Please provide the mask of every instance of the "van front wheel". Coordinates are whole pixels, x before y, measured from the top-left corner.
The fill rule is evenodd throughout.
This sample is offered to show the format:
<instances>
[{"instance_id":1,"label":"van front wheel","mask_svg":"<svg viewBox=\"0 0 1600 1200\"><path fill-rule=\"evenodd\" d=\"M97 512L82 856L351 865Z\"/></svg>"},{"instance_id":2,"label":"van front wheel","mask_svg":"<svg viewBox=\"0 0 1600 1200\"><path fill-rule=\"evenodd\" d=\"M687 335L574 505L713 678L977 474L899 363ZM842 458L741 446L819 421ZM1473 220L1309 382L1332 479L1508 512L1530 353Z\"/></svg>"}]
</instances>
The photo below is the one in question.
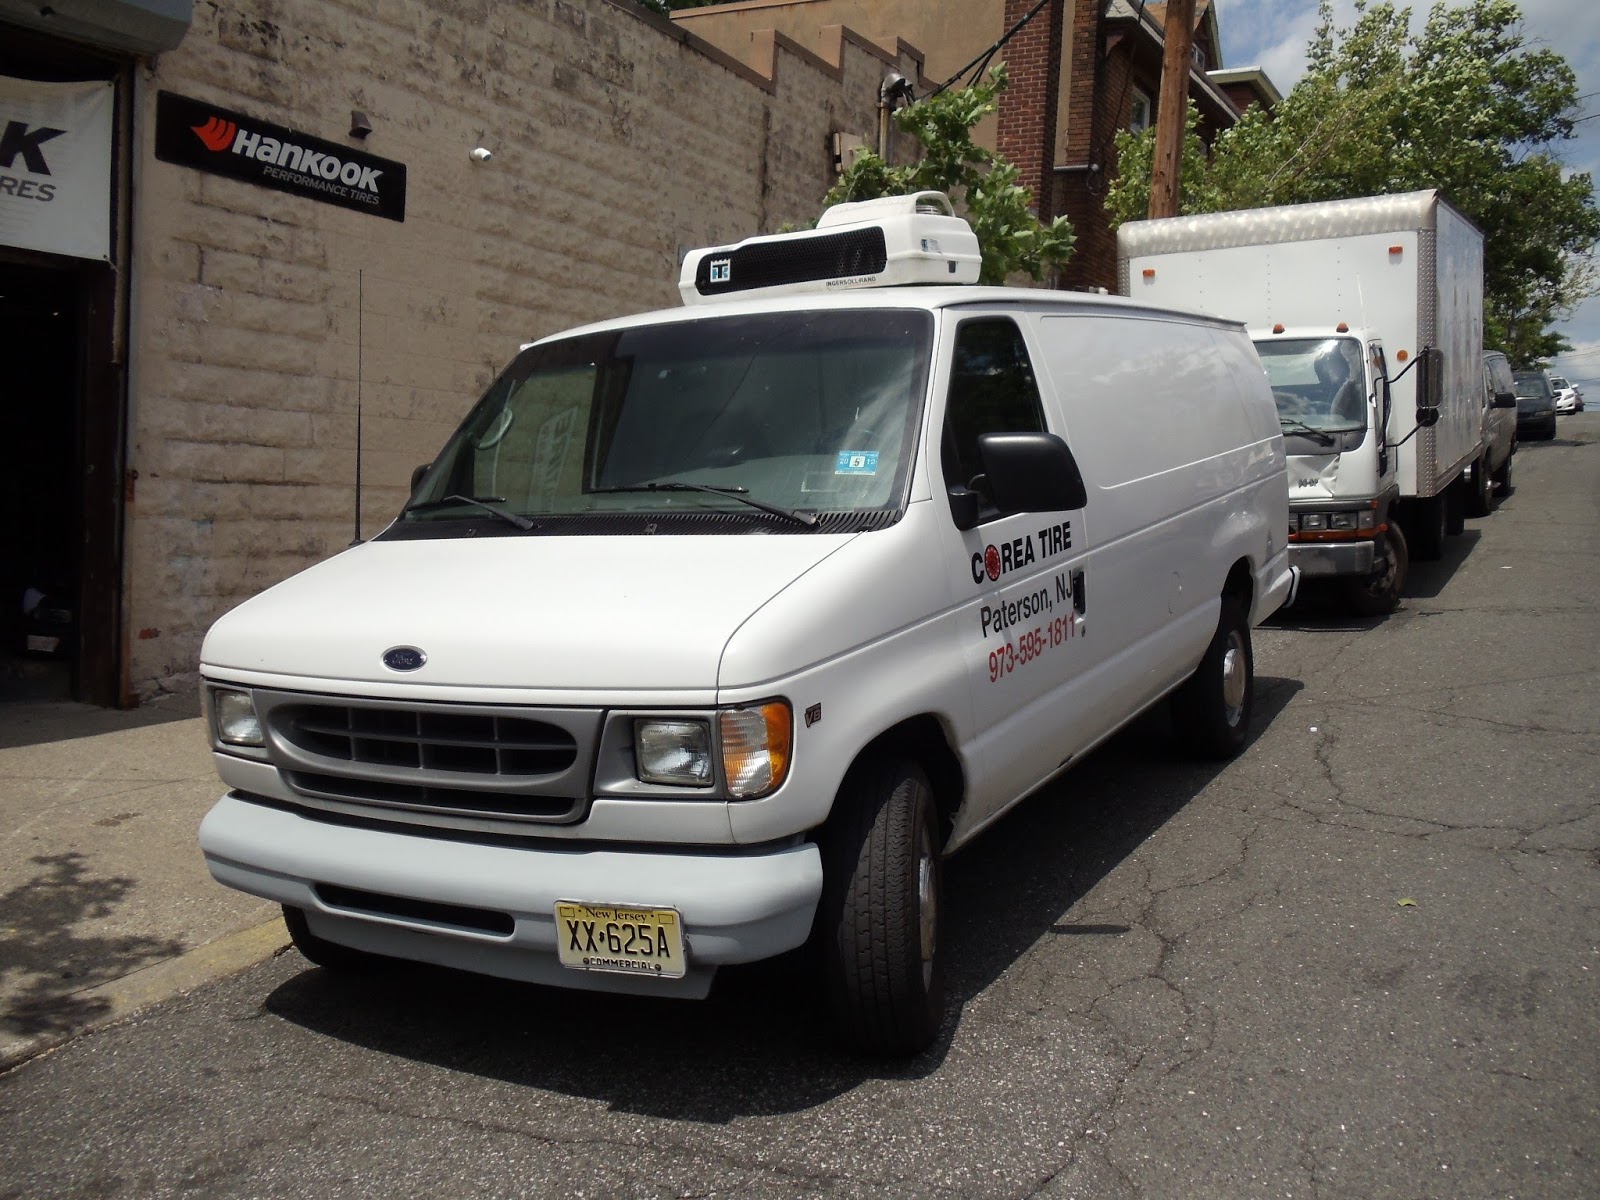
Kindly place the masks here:
<instances>
[{"instance_id":1,"label":"van front wheel","mask_svg":"<svg viewBox=\"0 0 1600 1200\"><path fill-rule=\"evenodd\" d=\"M1248 738L1254 696L1253 658L1248 620L1241 602L1233 596L1223 596L1217 629L1198 668L1173 696L1172 712L1178 734L1197 756L1215 759L1230 759L1242 751Z\"/></svg>"},{"instance_id":2,"label":"van front wheel","mask_svg":"<svg viewBox=\"0 0 1600 1200\"><path fill-rule=\"evenodd\" d=\"M911 760L885 756L865 759L850 770L839 793L835 816L823 839L825 871L818 932L829 1008L840 1035L852 1046L873 1054L910 1055L925 1049L937 1036L944 1018L943 957L940 952L942 876L934 799L924 771Z\"/></svg>"},{"instance_id":3,"label":"van front wheel","mask_svg":"<svg viewBox=\"0 0 1600 1200\"><path fill-rule=\"evenodd\" d=\"M379 973L396 965L393 959L345 946L322 938L311 930L304 909L284 904L282 910L284 921L295 949L309 961L330 971L355 975Z\"/></svg>"}]
</instances>

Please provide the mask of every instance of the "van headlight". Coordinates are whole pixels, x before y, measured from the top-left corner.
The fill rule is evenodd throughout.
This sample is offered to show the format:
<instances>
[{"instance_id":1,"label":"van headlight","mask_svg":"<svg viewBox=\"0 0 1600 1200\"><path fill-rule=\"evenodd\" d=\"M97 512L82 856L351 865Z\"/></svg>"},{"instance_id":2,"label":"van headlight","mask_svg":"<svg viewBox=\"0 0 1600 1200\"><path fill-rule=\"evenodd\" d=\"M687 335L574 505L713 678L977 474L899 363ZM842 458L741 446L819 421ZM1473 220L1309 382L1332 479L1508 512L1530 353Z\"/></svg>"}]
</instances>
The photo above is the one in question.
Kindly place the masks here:
<instances>
[{"instance_id":1,"label":"van headlight","mask_svg":"<svg viewBox=\"0 0 1600 1200\"><path fill-rule=\"evenodd\" d=\"M728 797L740 800L763 796L775 791L785 782L792 758L792 710L786 700L771 701L719 710L702 717L691 715L635 716L632 722L633 772L642 783L710 789L722 784Z\"/></svg>"},{"instance_id":2,"label":"van headlight","mask_svg":"<svg viewBox=\"0 0 1600 1200\"><path fill-rule=\"evenodd\" d=\"M214 736L218 742L229 746L250 747L264 747L263 729L250 692L231 689L213 688L211 692Z\"/></svg>"},{"instance_id":3,"label":"van headlight","mask_svg":"<svg viewBox=\"0 0 1600 1200\"><path fill-rule=\"evenodd\" d=\"M697 787L710 787L716 781L709 723L701 720L671 719L640 719L635 721L634 740L638 777L642 782Z\"/></svg>"}]
</instances>

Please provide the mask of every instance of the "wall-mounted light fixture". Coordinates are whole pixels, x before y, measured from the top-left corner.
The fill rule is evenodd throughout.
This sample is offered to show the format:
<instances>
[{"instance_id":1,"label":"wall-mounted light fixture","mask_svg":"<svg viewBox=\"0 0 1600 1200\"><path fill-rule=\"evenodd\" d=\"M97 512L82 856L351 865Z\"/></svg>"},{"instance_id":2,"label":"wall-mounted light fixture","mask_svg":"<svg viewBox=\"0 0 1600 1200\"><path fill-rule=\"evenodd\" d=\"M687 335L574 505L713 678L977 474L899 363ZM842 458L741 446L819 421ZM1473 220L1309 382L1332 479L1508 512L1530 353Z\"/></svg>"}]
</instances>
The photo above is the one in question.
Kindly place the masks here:
<instances>
[{"instance_id":1,"label":"wall-mounted light fixture","mask_svg":"<svg viewBox=\"0 0 1600 1200\"><path fill-rule=\"evenodd\" d=\"M372 131L372 123L367 114L359 110L352 110L350 116L350 123L349 136L360 139L366 138Z\"/></svg>"}]
</instances>

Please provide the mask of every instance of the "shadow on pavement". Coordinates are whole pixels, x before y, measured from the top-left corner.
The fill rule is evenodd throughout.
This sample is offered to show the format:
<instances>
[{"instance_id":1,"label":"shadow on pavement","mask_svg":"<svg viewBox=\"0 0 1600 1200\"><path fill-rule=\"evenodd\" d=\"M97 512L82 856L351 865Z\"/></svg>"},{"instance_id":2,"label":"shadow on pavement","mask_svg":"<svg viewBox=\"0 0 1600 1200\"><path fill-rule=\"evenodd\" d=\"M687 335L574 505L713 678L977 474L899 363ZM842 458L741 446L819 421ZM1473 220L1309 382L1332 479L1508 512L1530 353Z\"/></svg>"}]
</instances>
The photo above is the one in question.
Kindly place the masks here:
<instances>
[{"instance_id":1,"label":"shadow on pavement","mask_svg":"<svg viewBox=\"0 0 1600 1200\"><path fill-rule=\"evenodd\" d=\"M68 701L0 701L0 749L23 747L123 731L197 718L201 712L198 694L172 696L129 710L108 709Z\"/></svg>"},{"instance_id":2,"label":"shadow on pavement","mask_svg":"<svg viewBox=\"0 0 1600 1200\"><path fill-rule=\"evenodd\" d=\"M136 882L127 876L95 877L86 873L83 856L74 851L31 858L41 871L0 895L0 926L5 932L0 968L0 1031L23 1036L60 1033L81 1027L109 1012L109 1001L77 994L111 981L158 960L173 957L184 949L182 942L142 936L101 936L76 933L79 923L108 917L125 898Z\"/></svg>"},{"instance_id":3,"label":"shadow on pavement","mask_svg":"<svg viewBox=\"0 0 1600 1200\"><path fill-rule=\"evenodd\" d=\"M871 1059L844 1053L833 1044L825 1010L800 957L721 971L711 997L699 1003L570 992L403 964L368 979L309 967L270 993L265 1009L308 1030L368 1049L519 1085L600 1101L620 1111L719 1125L743 1117L804 1111L873 1079L918 1079L933 1073L948 1054L963 1008L1045 936L1117 937L1129 931L1121 925L1075 924L1064 916L1086 893L1210 783L1223 765L1189 760L1174 742L1163 704L1029 800L947 863L945 943L949 1010L940 1042L920 1056L903 1061ZM1303 686L1299 681L1258 676L1255 727L1265 729Z\"/></svg>"}]
</instances>

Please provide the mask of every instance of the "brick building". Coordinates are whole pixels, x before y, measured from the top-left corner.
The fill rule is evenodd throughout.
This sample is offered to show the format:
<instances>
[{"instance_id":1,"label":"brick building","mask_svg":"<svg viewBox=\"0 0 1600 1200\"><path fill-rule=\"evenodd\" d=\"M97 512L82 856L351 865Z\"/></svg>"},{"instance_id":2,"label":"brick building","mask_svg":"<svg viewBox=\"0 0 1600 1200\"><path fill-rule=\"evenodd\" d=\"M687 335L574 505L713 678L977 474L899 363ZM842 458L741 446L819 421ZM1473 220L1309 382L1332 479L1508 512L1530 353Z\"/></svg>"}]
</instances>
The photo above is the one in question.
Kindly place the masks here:
<instances>
[{"instance_id":1,"label":"brick building","mask_svg":"<svg viewBox=\"0 0 1600 1200\"><path fill-rule=\"evenodd\" d=\"M929 0L742 0L675 13L674 20L737 56L748 56L753 43L777 35L804 46L841 23L881 40L904 36L925 51L927 75L943 83L983 56L1007 31L1029 18L995 56L1006 63L1012 84L1002 99L997 121L978 128L978 138L1016 163L1042 217L1067 214L1078 235L1075 253L1062 275L1062 286L1115 288L1115 236L1100 202L1108 179L1116 174L1114 136L1120 128L1143 128L1155 120L1164 42L1165 4L1123 0ZM1208 143L1253 103L1275 104L1279 95L1259 68L1223 71L1215 0L1197 0L1189 92L1201 114L1201 135Z\"/></svg>"},{"instance_id":2,"label":"brick building","mask_svg":"<svg viewBox=\"0 0 1600 1200\"><path fill-rule=\"evenodd\" d=\"M881 79L893 70L926 90L919 54L902 43L837 30L802 47L769 37L763 54L733 56L624 0L267 0L249 5L172 0L83 0L59 7L0 0L0 349L7 363L0 431L16 465L4 477L7 533L0 579L0 698L44 694L118 705L194 686L200 640L219 612L351 542L356 517L357 407L361 409L361 529L370 535L400 507L413 465L426 461L519 343L586 320L675 303L680 252L813 218L832 179L836 141L876 136Z\"/></svg>"}]
</instances>

